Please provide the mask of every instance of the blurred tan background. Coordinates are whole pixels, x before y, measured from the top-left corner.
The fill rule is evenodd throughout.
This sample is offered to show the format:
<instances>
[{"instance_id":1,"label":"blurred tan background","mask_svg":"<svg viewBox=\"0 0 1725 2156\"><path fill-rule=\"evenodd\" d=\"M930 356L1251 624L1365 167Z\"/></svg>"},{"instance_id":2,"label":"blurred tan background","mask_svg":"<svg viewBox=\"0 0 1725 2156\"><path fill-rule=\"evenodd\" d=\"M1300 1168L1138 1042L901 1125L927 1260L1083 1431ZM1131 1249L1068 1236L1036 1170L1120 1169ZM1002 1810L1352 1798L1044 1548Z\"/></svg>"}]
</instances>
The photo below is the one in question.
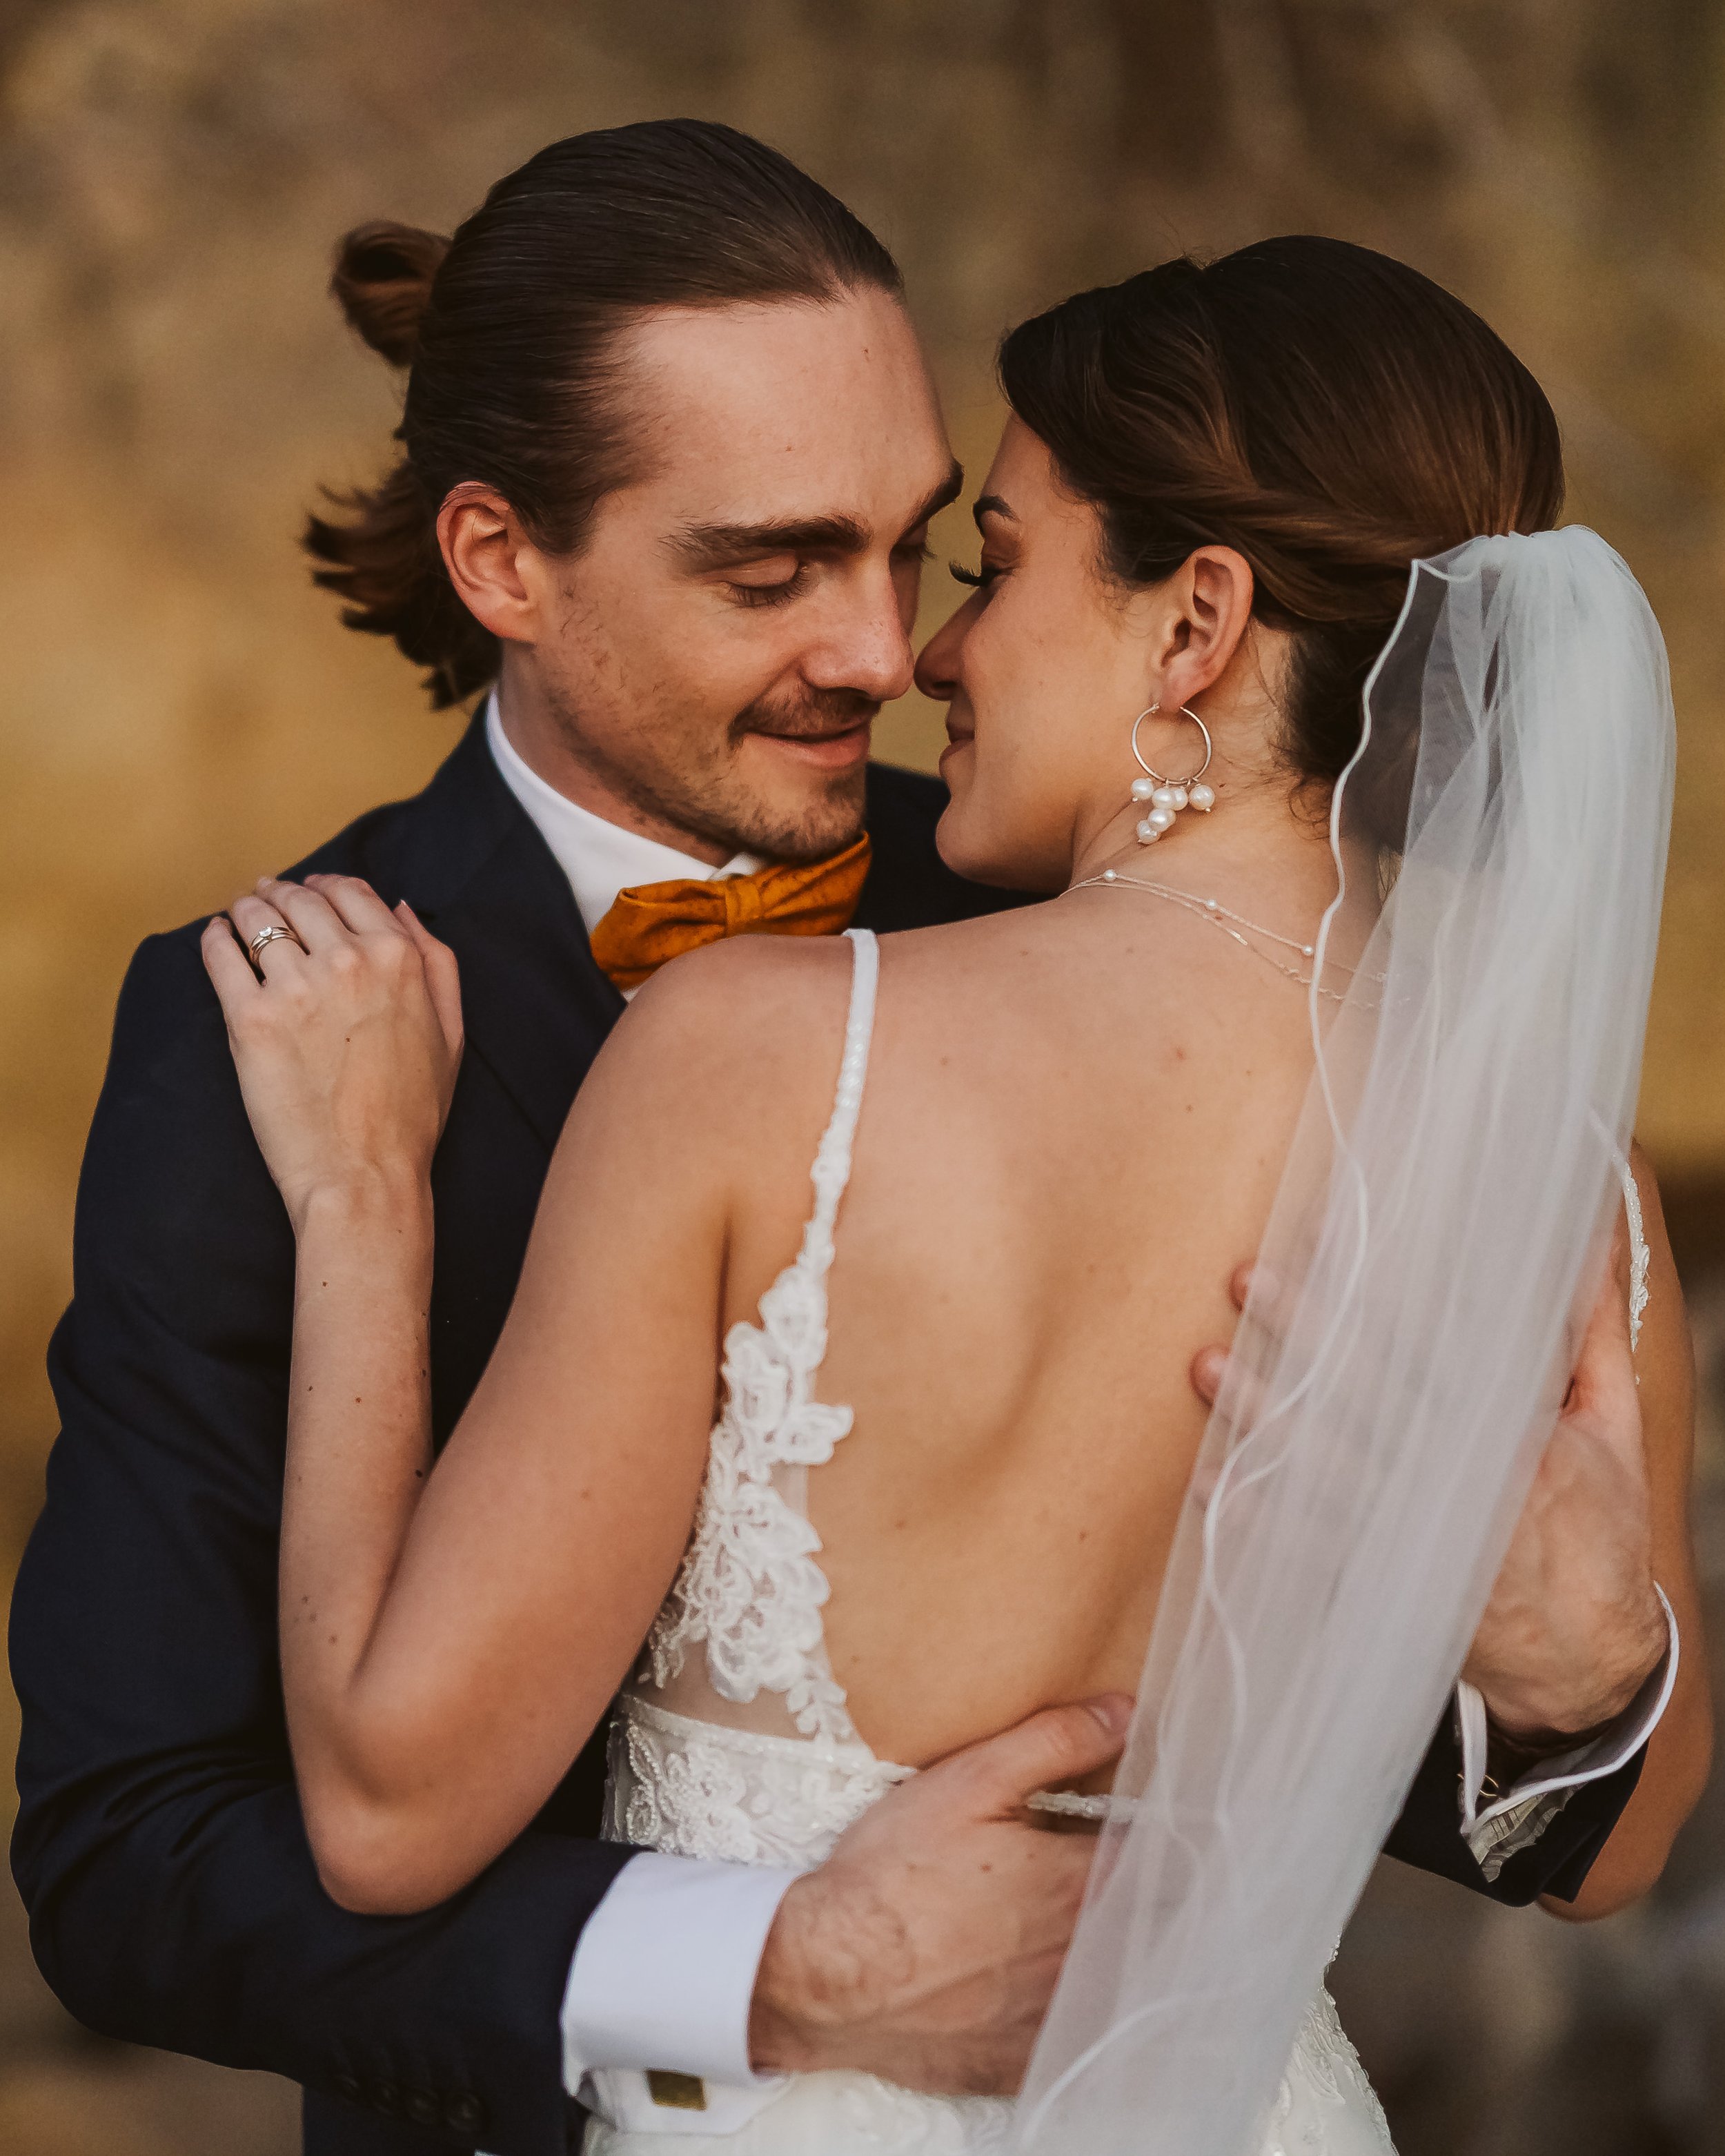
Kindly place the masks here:
<instances>
[{"instance_id":1,"label":"blurred tan background","mask_svg":"<svg viewBox=\"0 0 1725 2156\"><path fill-rule=\"evenodd\" d=\"M430 716L394 651L343 632L295 559L294 533L317 485L371 475L394 419L389 378L345 333L322 289L337 233L375 214L449 228L497 177L547 141L584 128L682 112L721 118L769 138L853 203L901 256L964 460L979 478L998 424L990 351L1001 328L1066 289L1120 276L1184 246L1214 253L1270 231L1321 230L1389 249L1445 281L1488 316L1546 382L1566 428L1575 516L1600 527L1645 582L1670 638L1682 741L1676 833L1642 1113L1690 1286L1710 1385L1700 1505L1711 1594L1725 1608L1725 1496L1716 1487L1717 1390L1725 1303L1725 31L1718 0L0 0L0 583L6 621L0 752L0 1564L8 1574L33 1514L54 1420L41 1352L69 1287L71 1195L121 970L141 936L213 907L377 799L417 788L456 735L458 719ZM1337 1988L1410 2156L1628 2156L1725 2148L1725 1791L1711 1796L1652 1906L1586 1932L1502 1912L1385 1866L1348 1938ZM0 1898L0 2149L20 2156L278 2156L297 2146L295 2094L284 2085L100 2043L73 2029L35 1978L10 1894ZM940 735L915 699L882 718L878 753L927 766ZM963 516L953 514L937 549L968 556ZM937 572L927 591L931 626L954 596Z\"/></svg>"}]
</instances>

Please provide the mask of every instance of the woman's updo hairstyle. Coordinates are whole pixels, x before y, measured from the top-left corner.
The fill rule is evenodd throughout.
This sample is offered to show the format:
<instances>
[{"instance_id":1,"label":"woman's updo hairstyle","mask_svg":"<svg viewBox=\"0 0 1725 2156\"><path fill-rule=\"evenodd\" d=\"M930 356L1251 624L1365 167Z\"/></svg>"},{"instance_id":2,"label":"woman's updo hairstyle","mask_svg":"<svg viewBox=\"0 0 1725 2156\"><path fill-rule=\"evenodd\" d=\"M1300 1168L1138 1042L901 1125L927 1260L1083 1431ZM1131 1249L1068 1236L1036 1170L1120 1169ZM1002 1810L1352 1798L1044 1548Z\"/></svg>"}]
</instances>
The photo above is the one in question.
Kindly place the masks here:
<instances>
[{"instance_id":1,"label":"woman's updo hairstyle","mask_svg":"<svg viewBox=\"0 0 1725 2156\"><path fill-rule=\"evenodd\" d=\"M1359 742L1363 684L1402 608L1411 563L1481 536L1549 529L1564 496L1560 434L1548 401L1531 374L1480 317L1425 276L1386 256L1339 240L1296 235L1261 241L1208 264L1182 256L1113 286L1080 293L1009 332L999 352L999 377L1013 410L1048 446L1065 486L1100 513L1106 572L1128 588L1162 580L1205 543L1235 548L1255 572L1255 616L1297 639L1280 750L1299 780L1332 785ZM1394 805L1386 801L1379 829L1392 837Z\"/></svg>"},{"instance_id":2,"label":"woman's updo hairstyle","mask_svg":"<svg viewBox=\"0 0 1725 2156\"><path fill-rule=\"evenodd\" d=\"M342 597L347 625L393 638L408 657L430 670L426 686L439 708L475 693L496 675L498 645L455 596L436 543L435 517L453 486L476 480L505 495L536 543L556 553L578 548L599 500L632 478L638 466L614 352L617 338L645 309L778 300L828 301L855 289L902 290L892 256L845 206L783 157L749 136L715 123L674 119L586 133L550 146L499 183L450 239L387 222L360 226L341 242L331 289L363 341L408 375L399 460L378 486L334 494L341 519L310 518L303 543L320 564L314 580Z\"/></svg>"}]
</instances>

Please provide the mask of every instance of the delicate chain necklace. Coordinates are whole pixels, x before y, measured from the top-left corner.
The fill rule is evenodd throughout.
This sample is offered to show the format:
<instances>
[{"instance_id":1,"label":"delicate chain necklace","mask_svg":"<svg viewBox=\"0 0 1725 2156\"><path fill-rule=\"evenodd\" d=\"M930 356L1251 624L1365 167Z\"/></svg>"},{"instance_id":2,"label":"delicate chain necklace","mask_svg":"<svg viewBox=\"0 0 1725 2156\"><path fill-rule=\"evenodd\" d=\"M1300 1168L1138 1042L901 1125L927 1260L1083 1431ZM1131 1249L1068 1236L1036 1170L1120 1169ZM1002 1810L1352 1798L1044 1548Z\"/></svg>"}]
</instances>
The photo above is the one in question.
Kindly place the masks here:
<instances>
[{"instance_id":1,"label":"delicate chain necklace","mask_svg":"<svg viewBox=\"0 0 1725 2156\"><path fill-rule=\"evenodd\" d=\"M1135 887L1169 901L1209 921L1245 950L1305 988L1314 985L1312 978L1255 946L1240 931L1243 930L1296 952L1309 961L1315 957L1314 946L1281 934L1236 913L1214 898L1202 899L1189 891L1129 875L1111 869L1068 886L1071 891L1088 887ZM1345 996L1317 983L1318 993L1340 1004ZM1335 960L1327 961L1340 971L1352 974L1357 970ZM1368 977L1381 981L1382 975Z\"/></svg>"}]
</instances>

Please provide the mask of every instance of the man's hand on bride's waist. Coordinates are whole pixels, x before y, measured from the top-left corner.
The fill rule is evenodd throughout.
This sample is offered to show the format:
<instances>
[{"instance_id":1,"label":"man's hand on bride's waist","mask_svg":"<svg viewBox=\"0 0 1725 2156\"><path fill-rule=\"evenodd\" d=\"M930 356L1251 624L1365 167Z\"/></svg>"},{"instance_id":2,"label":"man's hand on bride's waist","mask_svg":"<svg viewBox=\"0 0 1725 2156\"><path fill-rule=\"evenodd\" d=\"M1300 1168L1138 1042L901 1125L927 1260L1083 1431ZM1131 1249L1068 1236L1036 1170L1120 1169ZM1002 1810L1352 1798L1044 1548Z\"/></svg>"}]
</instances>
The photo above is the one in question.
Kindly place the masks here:
<instances>
[{"instance_id":1,"label":"man's hand on bride's waist","mask_svg":"<svg viewBox=\"0 0 1725 2156\"><path fill-rule=\"evenodd\" d=\"M824 1864L790 1887L769 1935L756 1983L750 2025L751 2063L762 2073L847 2068L874 2073L906 2087L945 2094L1012 2094L1019 2085L1076 1922L1096 1840L1091 1835L1054 1832L1030 1822L1024 1802L1036 1789L1086 1775L1117 1758L1125 1740L1132 1702L1115 1696L1048 1711L931 1767L892 1790L845 1832Z\"/></svg>"}]
</instances>

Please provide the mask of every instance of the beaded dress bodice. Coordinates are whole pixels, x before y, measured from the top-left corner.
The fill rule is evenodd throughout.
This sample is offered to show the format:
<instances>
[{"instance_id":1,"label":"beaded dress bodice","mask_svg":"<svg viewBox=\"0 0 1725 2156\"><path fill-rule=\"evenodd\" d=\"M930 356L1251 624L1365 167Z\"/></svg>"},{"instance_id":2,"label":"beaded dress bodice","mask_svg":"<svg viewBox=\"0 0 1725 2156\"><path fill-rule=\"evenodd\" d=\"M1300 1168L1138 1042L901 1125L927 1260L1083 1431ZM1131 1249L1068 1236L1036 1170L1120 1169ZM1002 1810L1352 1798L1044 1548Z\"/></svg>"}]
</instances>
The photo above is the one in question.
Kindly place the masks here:
<instances>
[{"instance_id":1,"label":"beaded dress bodice","mask_svg":"<svg viewBox=\"0 0 1725 2156\"><path fill-rule=\"evenodd\" d=\"M827 1344L827 1281L866 1078L878 975L878 947L870 932L852 930L853 983L834 1107L812 1168L814 1204L798 1253L761 1298L758 1322L736 1323L724 1338L721 1408L688 1552L619 1705L611 1732L605 1831L609 1838L682 1856L809 1870L822 1861L845 1829L912 1769L878 1758L856 1732L827 1656L823 1615L829 1591L806 1506L806 1479L852 1431L852 1411L814 1397ZM736 2156L853 2156L887 2150L972 2156L1009 2148L1013 2105L1004 2099L922 2096L855 2072L791 2076L742 2128L707 2136L686 2116L647 2133L594 2121L588 2156L691 2156L691 2138ZM1298 2037L1259 2156L1394 2156L1384 2118L1327 1994L1321 1993Z\"/></svg>"}]
</instances>

